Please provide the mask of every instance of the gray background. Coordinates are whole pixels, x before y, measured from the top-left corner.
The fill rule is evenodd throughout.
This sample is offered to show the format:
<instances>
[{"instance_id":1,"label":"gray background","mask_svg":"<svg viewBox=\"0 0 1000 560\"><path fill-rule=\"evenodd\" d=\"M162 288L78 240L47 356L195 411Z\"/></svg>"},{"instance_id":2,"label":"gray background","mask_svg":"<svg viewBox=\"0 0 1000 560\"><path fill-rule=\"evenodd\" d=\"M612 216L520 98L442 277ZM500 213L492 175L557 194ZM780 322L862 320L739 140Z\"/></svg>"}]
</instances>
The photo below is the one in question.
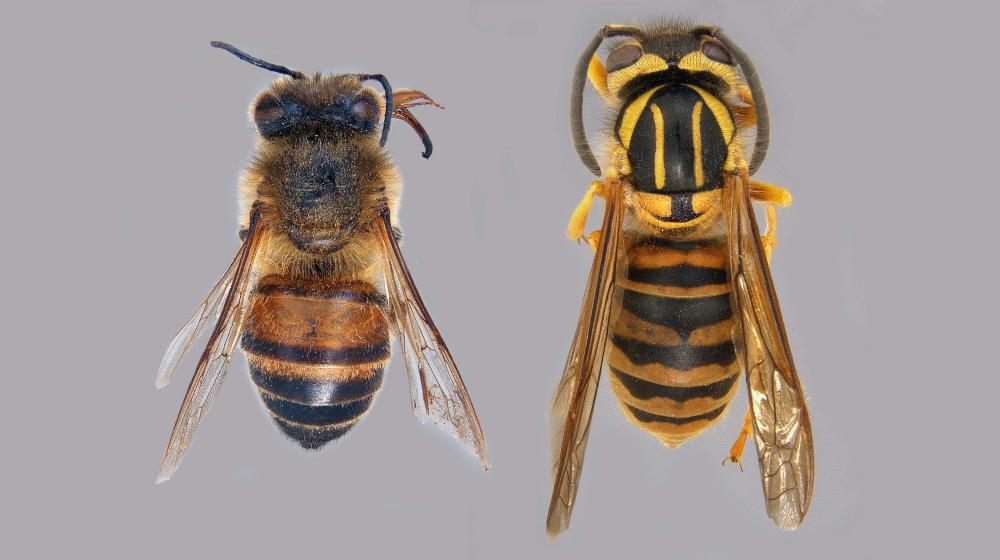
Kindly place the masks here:
<instances>
[{"instance_id":1,"label":"gray background","mask_svg":"<svg viewBox=\"0 0 1000 560\"><path fill-rule=\"evenodd\" d=\"M993 13L960 4L710 1L651 2L255 2L207 6L91 3L8 7L0 35L4 56L3 121L3 342L2 547L5 557L199 558L216 557L617 558L814 558L970 556L993 539L996 491L996 266L997 179ZM755 58L769 96L774 128L770 155L758 177L793 189L796 205L781 212L774 273L814 419L817 463L816 496L804 527L790 534L775 529L764 513L756 465L748 449L746 472L719 465L739 425L739 413L676 452L626 423L605 387L599 397L579 500L570 532L552 543L542 531L549 487L546 409L569 344L591 254L562 238L566 220L590 178L571 148L567 123L568 80L577 55L600 25L674 13L721 25ZM173 385L157 393L152 382L161 351L236 251L235 181L253 146L246 106L275 76L207 47L210 39L227 40L261 57L302 70L383 72L396 87L421 87L447 105L446 111L419 111L438 148L430 161L421 160L416 136L398 122L389 145L407 184L402 215L406 254L425 299L454 352L485 428L495 469L486 476L450 441L412 419L402 362L396 357L371 415L336 447L316 455L293 450L263 414L241 356L176 478L154 487L154 475L193 364L186 362ZM589 113L599 114L598 99L588 93Z\"/></svg>"}]
</instances>

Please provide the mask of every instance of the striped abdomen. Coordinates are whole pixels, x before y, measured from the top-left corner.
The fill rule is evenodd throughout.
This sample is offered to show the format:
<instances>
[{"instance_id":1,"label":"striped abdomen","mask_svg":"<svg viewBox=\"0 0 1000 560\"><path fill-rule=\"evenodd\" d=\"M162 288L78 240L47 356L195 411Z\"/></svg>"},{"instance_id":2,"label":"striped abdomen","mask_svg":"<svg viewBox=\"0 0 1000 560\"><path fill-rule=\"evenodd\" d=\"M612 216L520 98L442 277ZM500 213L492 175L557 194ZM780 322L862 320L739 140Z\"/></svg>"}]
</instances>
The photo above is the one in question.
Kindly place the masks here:
<instances>
[{"instance_id":1,"label":"striped abdomen","mask_svg":"<svg viewBox=\"0 0 1000 560\"><path fill-rule=\"evenodd\" d=\"M357 281L317 280L271 275L262 279L255 289L240 345L247 356L253 381L274 421L288 435L305 448L319 448L349 431L369 408L382 382L384 368L390 356L389 336L385 299L372 285Z\"/></svg>"},{"instance_id":2,"label":"striped abdomen","mask_svg":"<svg viewBox=\"0 0 1000 560\"><path fill-rule=\"evenodd\" d=\"M718 241L700 243L672 242L661 239L644 239L627 249L627 264L616 305L620 307L611 328L608 361L611 386L629 419L670 446L678 446L721 419L736 390L740 369L733 340L733 321L726 264L726 245Z\"/></svg>"}]
</instances>

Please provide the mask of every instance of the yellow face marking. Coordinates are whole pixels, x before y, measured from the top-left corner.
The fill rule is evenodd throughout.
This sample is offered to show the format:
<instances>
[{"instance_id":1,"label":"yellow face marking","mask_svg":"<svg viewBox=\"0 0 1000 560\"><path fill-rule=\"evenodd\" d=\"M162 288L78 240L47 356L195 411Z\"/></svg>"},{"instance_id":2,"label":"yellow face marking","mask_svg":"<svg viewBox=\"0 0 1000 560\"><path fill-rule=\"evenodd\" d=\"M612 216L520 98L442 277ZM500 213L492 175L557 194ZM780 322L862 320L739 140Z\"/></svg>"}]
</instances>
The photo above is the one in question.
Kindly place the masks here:
<instances>
[{"instance_id":1,"label":"yellow face marking","mask_svg":"<svg viewBox=\"0 0 1000 560\"><path fill-rule=\"evenodd\" d=\"M700 51L694 51L682 57L678 64L678 69L694 72L708 72L720 78L728 85L732 88L737 88L744 83L735 67L712 60Z\"/></svg>"},{"instance_id":2,"label":"yellow face marking","mask_svg":"<svg viewBox=\"0 0 1000 560\"><path fill-rule=\"evenodd\" d=\"M668 68L666 61L659 56L651 54L643 54L636 62L631 65L609 73L607 77L607 85L610 94L617 97L620 91L624 85L633 79L639 76L667 70Z\"/></svg>"},{"instance_id":3,"label":"yellow face marking","mask_svg":"<svg viewBox=\"0 0 1000 560\"><path fill-rule=\"evenodd\" d=\"M623 114L621 126L619 128L619 135L626 150L629 148L633 131L642 112L651 96L664 86L658 86L644 93L633 101L627 108Z\"/></svg>"},{"instance_id":4,"label":"yellow face marking","mask_svg":"<svg viewBox=\"0 0 1000 560\"><path fill-rule=\"evenodd\" d=\"M608 91L607 80L607 74L606 69L599 57L595 53L590 62L588 68L588 78L591 84L606 102L611 103L613 100Z\"/></svg>"},{"instance_id":5,"label":"yellow face marking","mask_svg":"<svg viewBox=\"0 0 1000 560\"><path fill-rule=\"evenodd\" d=\"M662 190L665 186L664 140L664 128L663 117L660 108L654 104L650 106L654 123L655 135L655 146L654 175L655 185L658 190Z\"/></svg>"},{"instance_id":6,"label":"yellow face marking","mask_svg":"<svg viewBox=\"0 0 1000 560\"><path fill-rule=\"evenodd\" d=\"M698 101L693 108L691 119L692 125L693 158L694 178L696 186L700 188L704 185L704 175L702 163L701 144L701 113L703 105L703 101Z\"/></svg>"},{"instance_id":7,"label":"yellow face marking","mask_svg":"<svg viewBox=\"0 0 1000 560\"><path fill-rule=\"evenodd\" d=\"M720 100L700 87L689 84L685 84L685 86L697 92L713 114L720 127L724 140L727 145L731 142L735 129L733 122L728 110Z\"/></svg>"}]
</instances>

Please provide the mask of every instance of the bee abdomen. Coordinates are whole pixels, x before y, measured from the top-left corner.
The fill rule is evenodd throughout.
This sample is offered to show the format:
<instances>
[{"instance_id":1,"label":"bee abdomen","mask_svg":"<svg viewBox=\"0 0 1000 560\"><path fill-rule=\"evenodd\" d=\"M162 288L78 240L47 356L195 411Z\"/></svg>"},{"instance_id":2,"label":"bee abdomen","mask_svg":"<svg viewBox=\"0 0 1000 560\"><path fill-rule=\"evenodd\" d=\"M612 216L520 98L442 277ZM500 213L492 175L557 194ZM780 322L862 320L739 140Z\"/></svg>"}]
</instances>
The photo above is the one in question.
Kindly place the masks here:
<instances>
[{"instance_id":1,"label":"bee abdomen","mask_svg":"<svg viewBox=\"0 0 1000 560\"><path fill-rule=\"evenodd\" d=\"M616 318L611 328L608 360L611 386L627 418L670 446L676 446L697 435L721 419L736 390L740 367L732 337L733 322L726 265L726 245L716 242L694 243L673 243L663 240L645 240L628 249L628 265L617 302Z\"/></svg>"},{"instance_id":2,"label":"bee abdomen","mask_svg":"<svg viewBox=\"0 0 1000 560\"><path fill-rule=\"evenodd\" d=\"M265 406L280 429L305 448L319 448L349 431L367 411L382 383L383 371L389 357L389 335L385 299L372 285L357 281L313 280L273 275L262 279L255 290L240 344L248 358L252 379L257 386Z\"/></svg>"}]
</instances>

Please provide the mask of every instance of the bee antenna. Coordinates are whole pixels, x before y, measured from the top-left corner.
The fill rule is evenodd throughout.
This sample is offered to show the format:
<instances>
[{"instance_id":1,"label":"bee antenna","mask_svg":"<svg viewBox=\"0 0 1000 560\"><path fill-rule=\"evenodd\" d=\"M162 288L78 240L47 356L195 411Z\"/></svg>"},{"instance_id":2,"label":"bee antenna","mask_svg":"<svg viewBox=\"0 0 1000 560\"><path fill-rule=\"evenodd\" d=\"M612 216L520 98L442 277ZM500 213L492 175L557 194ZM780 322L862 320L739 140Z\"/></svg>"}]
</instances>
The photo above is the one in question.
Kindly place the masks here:
<instances>
[{"instance_id":1,"label":"bee antenna","mask_svg":"<svg viewBox=\"0 0 1000 560\"><path fill-rule=\"evenodd\" d=\"M304 79L304 74L298 71L290 69L286 67L270 63L261 59L254 57L227 43L219 41L211 41L210 45L215 48L219 48L227 51L244 61L267 70L288 75L296 79Z\"/></svg>"},{"instance_id":2,"label":"bee antenna","mask_svg":"<svg viewBox=\"0 0 1000 560\"><path fill-rule=\"evenodd\" d=\"M370 80L378 81L381 85L384 91L385 103L385 111L380 142L380 147L386 144L390 128L394 106L393 91L386 77L381 74L358 74L357 77L362 82Z\"/></svg>"}]
</instances>

